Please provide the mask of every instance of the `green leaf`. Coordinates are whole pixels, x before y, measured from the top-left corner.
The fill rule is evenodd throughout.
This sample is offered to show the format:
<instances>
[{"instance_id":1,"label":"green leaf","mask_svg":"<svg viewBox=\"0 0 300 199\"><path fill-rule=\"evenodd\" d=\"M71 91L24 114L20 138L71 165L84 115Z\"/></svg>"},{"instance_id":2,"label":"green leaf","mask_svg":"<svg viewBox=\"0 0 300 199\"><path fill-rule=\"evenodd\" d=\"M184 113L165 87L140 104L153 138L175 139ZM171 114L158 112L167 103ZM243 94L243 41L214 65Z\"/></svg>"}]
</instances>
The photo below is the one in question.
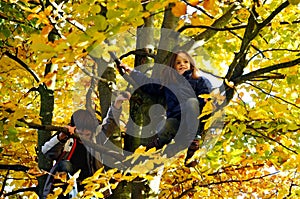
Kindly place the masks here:
<instances>
[{"instance_id":1,"label":"green leaf","mask_svg":"<svg viewBox=\"0 0 300 199\"><path fill-rule=\"evenodd\" d=\"M18 131L13 127L9 127L8 132L8 141L17 142L19 141L18 136L17 138Z\"/></svg>"},{"instance_id":2,"label":"green leaf","mask_svg":"<svg viewBox=\"0 0 300 199\"><path fill-rule=\"evenodd\" d=\"M1 27L0 31L6 38L10 37L11 33L11 32L6 26L2 26L2 29Z\"/></svg>"},{"instance_id":3,"label":"green leaf","mask_svg":"<svg viewBox=\"0 0 300 199\"><path fill-rule=\"evenodd\" d=\"M105 30L107 28L107 24L106 19L104 16L100 15L95 15L97 16L89 17L89 20L93 21L98 30Z\"/></svg>"}]
</instances>

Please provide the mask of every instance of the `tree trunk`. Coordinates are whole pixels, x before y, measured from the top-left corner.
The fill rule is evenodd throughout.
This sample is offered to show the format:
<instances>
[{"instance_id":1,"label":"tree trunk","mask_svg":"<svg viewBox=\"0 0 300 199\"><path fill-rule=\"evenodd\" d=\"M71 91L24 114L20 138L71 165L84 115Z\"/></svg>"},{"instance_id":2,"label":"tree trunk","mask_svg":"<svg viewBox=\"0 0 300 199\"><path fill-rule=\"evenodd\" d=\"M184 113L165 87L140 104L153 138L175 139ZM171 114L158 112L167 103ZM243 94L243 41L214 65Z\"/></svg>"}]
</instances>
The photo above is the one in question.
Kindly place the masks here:
<instances>
[{"instance_id":1,"label":"tree trunk","mask_svg":"<svg viewBox=\"0 0 300 199\"><path fill-rule=\"evenodd\" d=\"M39 86L39 91L41 99L40 113L41 121L42 125L51 125L52 121L54 105L54 93L53 91L48 89L44 84L43 84ZM41 170L45 170L48 171L51 169L52 165L52 161L51 161L44 156L41 151L41 147L51 136L51 132L49 131L38 130L38 165ZM47 175L43 175L43 176L38 177L38 192L39 198L42 198L44 184L47 177Z\"/></svg>"},{"instance_id":2,"label":"tree trunk","mask_svg":"<svg viewBox=\"0 0 300 199\"><path fill-rule=\"evenodd\" d=\"M112 95L112 91L108 84L103 82L99 81L98 86L98 90L100 101L100 105L101 115L103 119L106 115L108 110L111 103ZM109 67L108 68L108 63L104 61L104 60L100 58L101 59L96 59L97 64L98 66L97 71L98 69L98 76L99 76L110 81L115 82L116 76L114 69L115 68Z\"/></svg>"},{"instance_id":3,"label":"tree trunk","mask_svg":"<svg viewBox=\"0 0 300 199\"><path fill-rule=\"evenodd\" d=\"M133 152L141 145L145 145L149 142L149 138L143 139L144 135L149 135L149 130L155 130L156 125L152 127L148 125L151 123L150 118L148 113L151 106L156 103L156 99L143 92L138 88L132 95L130 102L130 118L133 119L129 121L127 125L127 132L131 132L126 134L124 140L124 150ZM139 27L137 30L136 47L137 52L143 52L135 54L135 67L140 67L137 69L144 73L149 69L146 64L150 62L149 57L146 55L149 53L153 53L151 46L153 46L154 41L153 30L153 18L147 18L143 27ZM148 186L141 182L132 182L127 184L131 191L131 198L136 199L140 199L145 198L144 192L147 194ZM145 128L146 124L149 127Z\"/></svg>"}]
</instances>

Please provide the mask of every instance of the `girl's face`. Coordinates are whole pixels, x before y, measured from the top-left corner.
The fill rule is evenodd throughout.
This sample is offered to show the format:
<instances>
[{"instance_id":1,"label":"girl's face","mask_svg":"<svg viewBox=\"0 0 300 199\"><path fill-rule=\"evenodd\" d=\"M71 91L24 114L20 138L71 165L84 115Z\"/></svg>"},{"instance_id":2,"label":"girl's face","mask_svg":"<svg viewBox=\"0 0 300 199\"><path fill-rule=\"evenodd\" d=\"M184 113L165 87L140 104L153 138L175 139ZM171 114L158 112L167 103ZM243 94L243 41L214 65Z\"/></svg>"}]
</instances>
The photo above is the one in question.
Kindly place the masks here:
<instances>
[{"instance_id":1,"label":"girl's face","mask_svg":"<svg viewBox=\"0 0 300 199\"><path fill-rule=\"evenodd\" d=\"M181 75L186 71L190 70L191 68L190 62L188 57L187 55L183 53L179 53L176 58L175 62L175 66L174 67L177 72Z\"/></svg>"}]
</instances>

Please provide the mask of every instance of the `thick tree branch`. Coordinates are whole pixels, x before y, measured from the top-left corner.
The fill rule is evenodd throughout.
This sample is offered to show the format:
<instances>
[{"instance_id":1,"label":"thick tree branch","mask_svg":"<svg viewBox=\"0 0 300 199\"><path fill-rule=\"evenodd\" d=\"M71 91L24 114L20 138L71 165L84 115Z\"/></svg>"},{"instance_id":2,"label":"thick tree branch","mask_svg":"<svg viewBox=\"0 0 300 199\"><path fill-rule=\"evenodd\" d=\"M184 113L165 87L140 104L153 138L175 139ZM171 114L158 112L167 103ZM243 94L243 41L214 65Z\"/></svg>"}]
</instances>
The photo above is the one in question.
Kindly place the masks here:
<instances>
[{"instance_id":1,"label":"thick tree branch","mask_svg":"<svg viewBox=\"0 0 300 199\"><path fill-rule=\"evenodd\" d=\"M234 12L237 7L236 3L235 5L234 3L227 12L213 23L212 26L212 27L219 28L224 27L228 22L234 14L236 12ZM218 30L208 29L206 30L194 38L197 41L203 40L205 41L207 40L217 33Z\"/></svg>"},{"instance_id":2,"label":"thick tree branch","mask_svg":"<svg viewBox=\"0 0 300 199\"><path fill-rule=\"evenodd\" d=\"M95 75L91 72L86 69L82 63L77 60L75 62L78 67L87 75L104 83L110 84L113 82L106 80L108 79L105 79L101 77Z\"/></svg>"},{"instance_id":3,"label":"thick tree branch","mask_svg":"<svg viewBox=\"0 0 300 199\"><path fill-rule=\"evenodd\" d=\"M122 161L125 159L123 155L104 146L90 141L91 140L86 139L83 137L75 133L76 134L72 135L74 137L83 141L83 143L89 147L90 147L99 152L101 152L111 156L116 159L120 161ZM69 132L67 128L66 127L62 127L51 125L42 125L31 122L26 122L25 119L21 118L23 119L19 119L19 121L24 123L30 128L46 131L55 131L62 132L68 135L69 135Z\"/></svg>"},{"instance_id":4,"label":"thick tree branch","mask_svg":"<svg viewBox=\"0 0 300 199\"><path fill-rule=\"evenodd\" d=\"M252 44L250 44L251 47L257 51L259 52L256 54L260 54L263 56L261 57L265 57L265 56L261 50L259 48ZM243 41L243 38L237 34L233 31L230 30L229 32L238 38ZM249 61L246 62L249 63ZM246 67L246 64L245 65Z\"/></svg>"},{"instance_id":5,"label":"thick tree branch","mask_svg":"<svg viewBox=\"0 0 300 199\"><path fill-rule=\"evenodd\" d=\"M27 188L23 188L12 191L8 193L4 194L5 197L14 195L15 194L30 191L28 192L33 192L37 193L37 189L38 191L37 187L29 187Z\"/></svg>"},{"instance_id":6,"label":"thick tree branch","mask_svg":"<svg viewBox=\"0 0 300 199\"><path fill-rule=\"evenodd\" d=\"M232 80L232 76L237 66L242 67L246 67L246 64L240 62L240 58L243 57L247 50L249 45L254 38L259 34L259 31L270 23L272 19L276 17L283 9L289 5L289 4L288 0L278 7L261 23L257 23L255 19L256 18L252 12L248 20L248 24L244 35L239 53L237 53L233 61L230 65L228 71L226 75L226 79L231 80ZM243 74L236 74L238 75L234 77L238 77Z\"/></svg>"},{"instance_id":7,"label":"thick tree branch","mask_svg":"<svg viewBox=\"0 0 300 199\"><path fill-rule=\"evenodd\" d=\"M182 32L187 29L198 28L206 29L216 31L226 31L237 30L246 28L246 25L241 25L230 27L225 26L223 27L219 27L203 25L186 25L182 27L178 30L178 32Z\"/></svg>"},{"instance_id":8,"label":"thick tree branch","mask_svg":"<svg viewBox=\"0 0 300 199\"><path fill-rule=\"evenodd\" d=\"M25 172L29 170L29 167L22 165L6 165L0 164L0 170L8 170L19 171L23 171Z\"/></svg>"},{"instance_id":9,"label":"thick tree branch","mask_svg":"<svg viewBox=\"0 0 300 199\"><path fill-rule=\"evenodd\" d=\"M268 25L277 15L278 14L290 4L288 0L287 0L274 10L263 22L258 25L257 32L259 32L259 30Z\"/></svg>"},{"instance_id":10,"label":"thick tree branch","mask_svg":"<svg viewBox=\"0 0 300 199\"><path fill-rule=\"evenodd\" d=\"M86 139L83 137L75 133L76 134L72 135L74 137L78 139L80 139L88 146L100 152L105 153L120 161L122 161L124 160L124 156L123 155L104 146L90 141L91 140ZM67 128L65 127L56 126L52 125L42 125L31 122L28 122L23 118L17 120L27 125L30 128L36 129L44 131L55 131L62 132L68 135L69 135L69 132ZM4 111L11 113L15 112L13 111L15 110L7 109ZM20 169L25 169L25 166L24 168L20 167ZM0 168L1 170L1 166Z\"/></svg>"},{"instance_id":11,"label":"thick tree branch","mask_svg":"<svg viewBox=\"0 0 300 199\"><path fill-rule=\"evenodd\" d=\"M20 59L16 56L11 54L11 53L7 51L5 52L4 53L4 54L15 61L19 64L27 71L31 74L37 83L41 82L40 81L40 79L39 79L37 74L32 70L30 69L26 63L25 63Z\"/></svg>"},{"instance_id":12,"label":"thick tree branch","mask_svg":"<svg viewBox=\"0 0 300 199\"><path fill-rule=\"evenodd\" d=\"M234 12L237 7L236 3L235 5L234 3L228 10L226 13L216 20L215 21L211 26L202 26L203 28L207 28L206 30L202 32L184 45L182 48L183 49L190 49L196 41L202 41L200 40L206 41L213 37L218 31L223 31L223 30L225 26L234 14L236 12ZM185 26L181 28L177 31L180 33L186 29L187 28L194 27L196 26Z\"/></svg>"},{"instance_id":13,"label":"thick tree branch","mask_svg":"<svg viewBox=\"0 0 300 199\"><path fill-rule=\"evenodd\" d=\"M279 79L284 79L286 76L283 74L280 74L276 75L264 75L258 76L251 80L252 81L264 81L274 79L272 80Z\"/></svg>"},{"instance_id":14,"label":"thick tree branch","mask_svg":"<svg viewBox=\"0 0 300 199\"><path fill-rule=\"evenodd\" d=\"M9 170L8 170L5 175L4 181L2 183L2 187L0 191L0 196L2 196L4 192L7 180L8 180Z\"/></svg>"},{"instance_id":15,"label":"thick tree branch","mask_svg":"<svg viewBox=\"0 0 300 199\"><path fill-rule=\"evenodd\" d=\"M257 70L246 74L241 76L234 79L233 78L233 82L237 85L242 83L246 81L248 81L261 75L267 73L280 69L287 68L295 66L300 63L300 58L287 62L282 63L267 67L263 68Z\"/></svg>"},{"instance_id":16,"label":"thick tree branch","mask_svg":"<svg viewBox=\"0 0 300 199\"><path fill-rule=\"evenodd\" d=\"M156 55L155 54L146 52L145 50L137 49L138 50L133 50L126 53L120 56L120 60L122 60L122 59L131 55L133 55L137 56L137 55L141 56L145 56L150 57L154 59L155 59Z\"/></svg>"},{"instance_id":17,"label":"thick tree branch","mask_svg":"<svg viewBox=\"0 0 300 199\"><path fill-rule=\"evenodd\" d=\"M235 54L234 60L233 60L228 69L228 71L225 77L230 81L233 75L238 76L239 76L243 73L243 69L246 67L245 62L246 58L246 54L249 48L249 45L251 41L257 34L255 30L256 24L255 18L252 13L249 17L247 26L245 30L241 45L239 52ZM237 73L238 70L240 74Z\"/></svg>"},{"instance_id":18,"label":"thick tree branch","mask_svg":"<svg viewBox=\"0 0 300 199\"><path fill-rule=\"evenodd\" d=\"M96 82L95 78L92 77L91 80L90 86L87 92L86 97L86 103L85 107L95 118L96 119L94 112L94 110L92 106L92 96L95 86L95 85L97 81ZM95 74L94 68L96 67L94 66L92 66L92 73Z\"/></svg>"}]
</instances>

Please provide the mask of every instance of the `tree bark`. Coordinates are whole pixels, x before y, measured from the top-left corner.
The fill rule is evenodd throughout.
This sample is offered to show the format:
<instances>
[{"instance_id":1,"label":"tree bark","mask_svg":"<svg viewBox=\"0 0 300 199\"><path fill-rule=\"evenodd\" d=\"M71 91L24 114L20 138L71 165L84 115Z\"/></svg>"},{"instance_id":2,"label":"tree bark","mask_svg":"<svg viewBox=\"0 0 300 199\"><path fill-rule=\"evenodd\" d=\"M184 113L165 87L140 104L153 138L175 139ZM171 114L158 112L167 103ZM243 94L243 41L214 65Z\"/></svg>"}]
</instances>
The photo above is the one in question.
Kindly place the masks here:
<instances>
[{"instance_id":1,"label":"tree bark","mask_svg":"<svg viewBox=\"0 0 300 199\"><path fill-rule=\"evenodd\" d=\"M43 83L39 87L39 91L41 99L40 112L40 114L42 125L51 125L52 121L54 106L54 93L53 91L48 89ZM45 157L41 151L41 148L44 143L51 137L51 131L39 130L38 131L38 155L38 166L41 170L45 170L48 171L51 169L52 165L52 161L51 161ZM38 177L38 194L41 199L42 197L44 184L47 177L46 175L41 175L43 176Z\"/></svg>"}]
</instances>

